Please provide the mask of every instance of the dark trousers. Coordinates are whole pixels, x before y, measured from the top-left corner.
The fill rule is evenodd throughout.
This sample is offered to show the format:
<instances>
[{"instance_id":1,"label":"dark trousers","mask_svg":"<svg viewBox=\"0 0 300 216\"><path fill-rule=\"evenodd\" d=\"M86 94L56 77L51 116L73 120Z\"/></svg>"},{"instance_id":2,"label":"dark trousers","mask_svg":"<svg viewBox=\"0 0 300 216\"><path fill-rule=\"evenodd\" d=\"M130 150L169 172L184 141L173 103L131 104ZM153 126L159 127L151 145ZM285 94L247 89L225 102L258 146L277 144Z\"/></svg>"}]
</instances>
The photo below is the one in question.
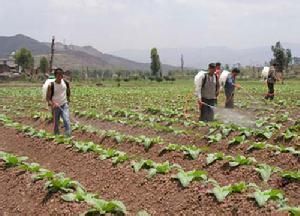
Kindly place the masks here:
<instances>
[{"instance_id":1,"label":"dark trousers","mask_svg":"<svg viewBox=\"0 0 300 216\"><path fill-rule=\"evenodd\" d=\"M210 107L206 105L202 104L200 111L200 116L199 120L202 121L206 122L211 121L215 120L214 119L214 112L213 108ZM215 106L216 104L216 99L210 99L202 98L202 102L203 102L211 106Z\"/></svg>"},{"instance_id":2,"label":"dark trousers","mask_svg":"<svg viewBox=\"0 0 300 216\"><path fill-rule=\"evenodd\" d=\"M273 100L274 98L274 83L269 83L269 81L267 84L268 88L268 93L265 97L265 99L268 99Z\"/></svg>"},{"instance_id":3,"label":"dark trousers","mask_svg":"<svg viewBox=\"0 0 300 216\"><path fill-rule=\"evenodd\" d=\"M225 108L234 108L234 93L230 94L224 94L226 95Z\"/></svg>"}]
</instances>

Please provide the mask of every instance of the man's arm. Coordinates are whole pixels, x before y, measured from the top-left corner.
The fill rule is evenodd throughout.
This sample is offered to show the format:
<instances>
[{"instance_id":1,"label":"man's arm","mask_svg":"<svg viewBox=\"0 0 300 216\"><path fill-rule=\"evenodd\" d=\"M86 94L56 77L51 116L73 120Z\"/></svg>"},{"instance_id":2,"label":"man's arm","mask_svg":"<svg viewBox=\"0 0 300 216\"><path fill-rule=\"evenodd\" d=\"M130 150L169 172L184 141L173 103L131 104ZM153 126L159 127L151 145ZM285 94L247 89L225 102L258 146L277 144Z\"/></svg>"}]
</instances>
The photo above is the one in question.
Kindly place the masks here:
<instances>
[{"instance_id":1,"label":"man's arm","mask_svg":"<svg viewBox=\"0 0 300 216\"><path fill-rule=\"evenodd\" d=\"M46 99L47 101L49 106L52 106L51 93L51 84L49 84L47 90Z\"/></svg>"},{"instance_id":2,"label":"man's arm","mask_svg":"<svg viewBox=\"0 0 300 216\"><path fill-rule=\"evenodd\" d=\"M205 73L201 74L197 77L195 79L195 93L197 97L199 106L201 106L202 102L202 93L201 95L203 81L205 74L203 74Z\"/></svg>"}]
</instances>

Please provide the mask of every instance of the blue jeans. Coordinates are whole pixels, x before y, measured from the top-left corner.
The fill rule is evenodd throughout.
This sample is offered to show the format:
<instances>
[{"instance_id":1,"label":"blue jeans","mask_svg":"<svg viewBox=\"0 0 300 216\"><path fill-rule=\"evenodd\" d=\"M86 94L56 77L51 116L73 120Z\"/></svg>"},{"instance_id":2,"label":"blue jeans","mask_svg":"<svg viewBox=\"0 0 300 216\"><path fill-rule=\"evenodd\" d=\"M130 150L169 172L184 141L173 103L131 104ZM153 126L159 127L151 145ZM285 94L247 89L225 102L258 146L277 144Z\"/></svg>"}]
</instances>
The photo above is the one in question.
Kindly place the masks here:
<instances>
[{"instance_id":1,"label":"blue jeans","mask_svg":"<svg viewBox=\"0 0 300 216\"><path fill-rule=\"evenodd\" d=\"M60 134L59 129L60 117L62 117L64 125L65 133L66 136L71 136L71 127L70 122L69 105L66 103L61 106L53 109L54 117L54 133L55 135L59 135Z\"/></svg>"}]
</instances>

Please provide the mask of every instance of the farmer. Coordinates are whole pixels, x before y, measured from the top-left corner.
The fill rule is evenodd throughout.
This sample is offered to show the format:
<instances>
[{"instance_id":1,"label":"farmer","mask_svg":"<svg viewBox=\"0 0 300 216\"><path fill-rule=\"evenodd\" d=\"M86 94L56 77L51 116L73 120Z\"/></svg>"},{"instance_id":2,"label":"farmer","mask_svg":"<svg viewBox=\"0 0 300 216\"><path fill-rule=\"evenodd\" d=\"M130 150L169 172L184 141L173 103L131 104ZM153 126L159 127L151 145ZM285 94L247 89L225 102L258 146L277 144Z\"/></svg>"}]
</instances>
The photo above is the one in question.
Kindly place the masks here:
<instances>
[{"instance_id":1,"label":"farmer","mask_svg":"<svg viewBox=\"0 0 300 216\"><path fill-rule=\"evenodd\" d=\"M238 68L234 68L228 76L225 83L224 87L225 97L226 97L225 104L225 108L234 108L234 94L235 88L240 88L240 85L235 83L237 75L241 72L240 71Z\"/></svg>"},{"instance_id":2,"label":"farmer","mask_svg":"<svg viewBox=\"0 0 300 216\"><path fill-rule=\"evenodd\" d=\"M215 120L214 119L214 107L216 104L217 97L219 93L219 89L220 87L218 78L215 73L216 67L214 63L210 63L208 67L208 71L207 73L203 73L199 72L196 76L195 78L195 82L196 94L198 99L198 103L200 111L200 121L204 121L206 122Z\"/></svg>"},{"instance_id":3,"label":"farmer","mask_svg":"<svg viewBox=\"0 0 300 216\"><path fill-rule=\"evenodd\" d=\"M222 63L218 62L216 64L216 69L215 74L216 74L219 79L222 71L221 68L221 64Z\"/></svg>"},{"instance_id":4,"label":"farmer","mask_svg":"<svg viewBox=\"0 0 300 216\"><path fill-rule=\"evenodd\" d=\"M266 80L268 88L268 92L266 96L265 95L265 99L269 99L272 100L274 99L274 86L277 79L276 72L276 65L277 67L276 63L273 63L273 64L270 68L268 73L267 80Z\"/></svg>"},{"instance_id":5,"label":"farmer","mask_svg":"<svg viewBox=\"0 0 300 216\"><path fill-rule=\"evenodd\" d=\"M60 117L62 117L64 125L65 133L66 137L71 135L71 129L69 116L69 107L68 102L70 102L70 90L69 83L63 79L63 71L61 68L57 68L54 72L55 77L55 81L50 83L48 87L47 94L47 99L48 105L52 107L54 119L54 134L59 134L59 127Z\"/></svg>"}]
</instances>

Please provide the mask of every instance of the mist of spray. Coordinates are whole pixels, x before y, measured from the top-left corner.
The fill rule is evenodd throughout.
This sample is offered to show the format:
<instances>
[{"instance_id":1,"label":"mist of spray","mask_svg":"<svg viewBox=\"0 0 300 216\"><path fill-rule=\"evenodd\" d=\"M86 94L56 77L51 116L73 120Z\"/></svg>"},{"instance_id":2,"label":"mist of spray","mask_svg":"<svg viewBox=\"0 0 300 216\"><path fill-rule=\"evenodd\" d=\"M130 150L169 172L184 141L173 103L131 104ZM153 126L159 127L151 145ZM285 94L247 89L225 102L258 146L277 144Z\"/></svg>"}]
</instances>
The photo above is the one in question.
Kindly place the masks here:
<instances>
[{"instance_id":1,"label":"mist of spray","mask_svg":"<svg viewBox=\"0 0 300 216\"><path fill-rule=\"evenodd\" d=\"M241 113L236 110L232 109L222 108L215 108L216 119L219 120L220 120L225 123L232 123L240 126L247 127L255 127L255 121L251 118L250 114Z\"/></svg>"}]
</instances>

